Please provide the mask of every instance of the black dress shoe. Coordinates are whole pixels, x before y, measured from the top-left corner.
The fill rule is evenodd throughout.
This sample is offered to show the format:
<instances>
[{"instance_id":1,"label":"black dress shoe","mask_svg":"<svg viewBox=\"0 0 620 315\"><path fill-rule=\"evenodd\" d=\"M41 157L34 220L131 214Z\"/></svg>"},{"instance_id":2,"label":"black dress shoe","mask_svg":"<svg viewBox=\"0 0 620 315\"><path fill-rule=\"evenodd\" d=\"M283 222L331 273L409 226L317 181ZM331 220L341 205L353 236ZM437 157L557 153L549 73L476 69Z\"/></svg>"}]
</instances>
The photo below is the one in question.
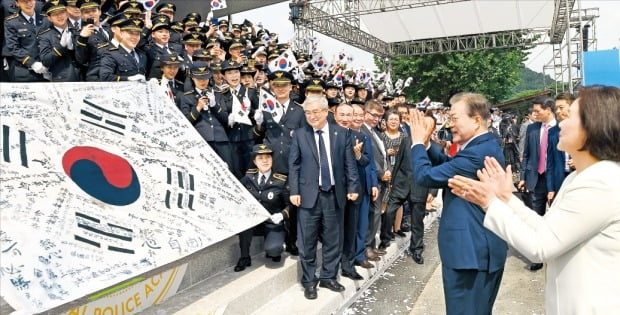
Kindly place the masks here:
<instances>
[{"instance_id":1,"label":"black dress shoe","mask_svg":"<svg viewBox=\"0 0 620 315\"><path fill-rule=\"evenodd\" d=\"M344 277L351 278L349 279L356 280L363 280L364 278L358 273L354 270L352 271L342 271L341 275Z\"/></svg>"},{"instance_id":2,"label":"black dress shoe","mask_svg":"<svg viewBox=\"0 0 620 315\"><path fill-rule=\"evenodd\" d=\"M535 271L539 270L543 268L543 263L533 263L527 268L531 271Z\"/></svg>"},{"instance_id":3,"label":"black dress shoe","mask_svg":"<svg viewBox=\"0 0 620 315\"><path fill-rule=\"evenodd\" d=\"M304 287L304 294L305 298L312 300L317 298L317 290L315 286Z\"/></svg>"},{"instance_id":4,"label":"black dress shoe","mask_svg":"<svg viewBox=\"0 0 620 315\"><path fill-rule=\"evenodd\" d=\"M416 262L418 264L424 264L424 258L423 258L421 253L413 253L412 257L415 263Z\"/></svg>"},{"instance_id":5,"label":"black dress shoe","mask_svg":"<svg viewBox=\"0 0 620 315\"><path fill-rule=\"evenodd\" d=\"M408 236L401 230L398 230L400 231L395 232L396 235L400 237L404 237Z\"/></svg>"},{"instance_id":6,"label":"black dress shoe","mask_svg":"<svg viewBox=\"0 0 620 315\"><path fill-rule=\"evenodd\" d=\"M293 256L297 256L299 255L299 251L297 247L294 245L287 245L285 251L289 253Z\"/></svg>"},{"instance_id":7,"label":"black dress shoe","mask_svg":"<svg viewBox=\"0 0 620 315\"><path fill-rule=\"evenodd\" d=\"M401 231L404 232L410 232L411 230L411 229L410 225L406 224L408 225L403 225L405 224L401 225Z\"/></svg>"},{"instance_id":8,"label":"black dress shoe","mask_svg":"<svg viewBox=\"0 0 620 315\"><path fill-rule=\"evenodd\" d=\"M267 255L266 253L266 258L272 258L270 259L274 262L281 262L281 255L273 256Z\"/></svg>"},{"instance_id":9,"label":"black dress shoe","mask_svg":"<svg viewBox=\"0 0 620 315\"><path fill-rule=\"evenodd\" d=\"M374 268L374 265L367 260L363 260L365 261L355 261L355 265L364 268L369 269Z\"/></svg>"},{"instance_id":10,"label":"black dress shoe","mask_svg":"<svg viewBox=\"0 0 620 315\"><path fill-rule=\"evenodd\" d=\"M234 267L234 271L237 272L243 271L245 268L251 266L251 258L249 257L241 257L238 261L236 266Z\"/></svg>"},{"instance_id":11,"label":"black dress shoe","mask_svg":"<svg viewBox=\"0 0 620 315\"><path fill-rule=\"evenodd\" d=\"M345 287L343 286L335 280L320 280L319 282L319 286L325 288L329 289L335 292L341 292L345 290Z\"/></svg>"}]
</instances>

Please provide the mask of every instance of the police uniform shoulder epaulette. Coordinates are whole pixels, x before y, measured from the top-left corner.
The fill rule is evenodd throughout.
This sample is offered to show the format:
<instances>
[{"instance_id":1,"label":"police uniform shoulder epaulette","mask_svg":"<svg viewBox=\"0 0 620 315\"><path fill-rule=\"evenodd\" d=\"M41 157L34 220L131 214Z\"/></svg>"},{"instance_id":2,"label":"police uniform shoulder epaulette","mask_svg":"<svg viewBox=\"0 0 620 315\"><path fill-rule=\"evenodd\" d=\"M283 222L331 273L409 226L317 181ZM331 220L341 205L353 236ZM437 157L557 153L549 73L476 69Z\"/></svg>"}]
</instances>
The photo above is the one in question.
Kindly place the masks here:
<instances>
[{"instance_id":1,"label":"police uniform shoulder epaulette","mask_svg":"<svg viewBox=\"0 0 620 315\"><path fill-rule=\"evenodd\" d=\"M38 33L38 35L41 35L51 30L51 28L46 28L48 29L43 30Z\"/></svg>"},{"instance_id":2,"label":"police uniform shoulder epaulette","mask_svg":"<svg viewBox=\"0 0 620 315\"><path fill-rule=\"evenodd\" d=\"M109 42L103 42L96 46L96 49L100 49L108 46L109 44ZM109 51L110 50L114 50L111 48L118 49L117 47L110 47Z\"/></svg>"},{"instance_id":3,"label":"police uniform shoulder epaulette","mask_svg":"<svg viewBox=\"0 0 620 315\"><path fill-rule=\"evenodd\" d=\"M6 21L11 20L17 18L19 15L19 13L15 13L13 14L6 17L5 16L5 20L8 20Z\"/></svg>"},{"instance_id":4,"label":"police uniform shoulder epaulette","mask_svg":"<svg viewBox=\"0 0 620 315\"><path fill-rule=\"evenodd\" d=\"M258 173L258 168L251 168L247 170L246 173L247 174L254 174Z\"/></svg>"},{"instance_id":5,"label":"police uniform shoulder epaulette","mask_svg":"<svg viewBox=\"0 0 620 315\"><path fill-rule=\"evenodd\" d=\"M282 181L286 181L287 180L287 176L283 174L278 173L274 173L273 176L275 178Z\"/></svg>"},{"instance_id":6,"label":"police uniform shoulder epaulette","mask_svg":"<svg viewBox=\"0 0 620 315\"><path fill-rule=\"evenodd\" d=\"M193 93L195 91L193 90L187 90L189 91L185 91L184 94L185 95L189 95Z\"/></svg>"},{"instance_id":7,"label":"police uniform shoulder epaulette","mask_svg":"<svg viewBox=\"0 0 620 315\"><path fill-rule=\"evenodd\" d=\"M175 79L175 82L178 84L183 85L184 83L180 80Z\"/></svg>"}]
</instances>

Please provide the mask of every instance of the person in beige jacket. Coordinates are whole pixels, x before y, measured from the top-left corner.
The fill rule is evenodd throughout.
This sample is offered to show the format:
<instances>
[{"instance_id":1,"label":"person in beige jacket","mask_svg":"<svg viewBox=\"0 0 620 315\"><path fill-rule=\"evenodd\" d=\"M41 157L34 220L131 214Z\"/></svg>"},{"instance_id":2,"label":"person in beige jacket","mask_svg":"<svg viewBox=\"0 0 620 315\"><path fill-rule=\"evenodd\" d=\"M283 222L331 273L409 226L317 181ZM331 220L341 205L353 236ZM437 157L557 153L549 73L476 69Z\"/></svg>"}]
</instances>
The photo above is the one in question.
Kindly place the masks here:
<instances>
[{"instance_id":1,"label":"person in beige jacket","mask_svg":"<svg viewBox=\"0 0 620 315\"><path fill-rule=\"evenodd\" d=\"M618 314L620 310L620 266L620 165L620 89L615 87L594 86L581 88L579 98L571 105L569 117L560 123L560 138L557 149L570 153L577 169L567 177L548 212L542 217L529 209L512 194L512 182L510 166L504 171L499 163L492 158L485 158L485 169L478 171L479 181L457 176L450 180L449 186L456 195L481 206L485 213L484 226L499 236L529 259L535 261L544 261L547 265L546 273L545 306L548 314Z\"/></svg>"}]
</instances>

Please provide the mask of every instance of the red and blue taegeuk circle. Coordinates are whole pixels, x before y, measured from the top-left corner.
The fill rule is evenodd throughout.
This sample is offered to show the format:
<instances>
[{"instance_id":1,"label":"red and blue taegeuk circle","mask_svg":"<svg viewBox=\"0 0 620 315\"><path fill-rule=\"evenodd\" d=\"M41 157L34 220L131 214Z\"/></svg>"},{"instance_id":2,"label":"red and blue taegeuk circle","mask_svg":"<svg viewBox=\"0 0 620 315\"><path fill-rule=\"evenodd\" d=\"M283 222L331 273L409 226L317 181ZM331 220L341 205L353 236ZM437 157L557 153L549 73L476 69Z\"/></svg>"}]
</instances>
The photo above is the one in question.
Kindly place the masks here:
<instances>
[{"instance_id":1,"label":"red and blue taegeuk circle","mask_svg":"<svg viewBox=\"0 0 620 315\"><path fill-rule=\"evenodd\" d=\"M120 206L128 205L134 202L139 198L141 189L137 174L129 162L120 156L113 154L95 147L85 146L76 146L65 152L62 159L62 163L64 171L72 180L77 185L85 192L91 196L101 201L111 205Z\"/></svg>"}]
</instances>

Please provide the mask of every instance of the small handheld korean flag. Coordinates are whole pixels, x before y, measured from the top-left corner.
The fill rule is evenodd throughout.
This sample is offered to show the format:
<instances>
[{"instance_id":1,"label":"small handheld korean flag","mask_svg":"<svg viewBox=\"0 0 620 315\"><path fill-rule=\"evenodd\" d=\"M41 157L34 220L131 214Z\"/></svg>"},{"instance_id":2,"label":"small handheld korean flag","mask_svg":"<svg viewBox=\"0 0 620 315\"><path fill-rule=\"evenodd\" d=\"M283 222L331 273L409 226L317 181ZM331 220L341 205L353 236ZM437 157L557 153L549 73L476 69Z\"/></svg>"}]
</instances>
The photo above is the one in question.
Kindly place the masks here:
<instances>
[{"instance_id":1,"label":"small handheld korean flag","mask_svg":"<svg viewBox=\"0 0 620 315\"><path fill-rule=\"evenodd\" d=\"M217 10L224 9L227 7L226 0L212 0L211 3L211 10Z\"/></svg>"},{"instance_id":2,"label":"small handheld korean flag","mask_svg":"<svg viewBox=\"0 0 620 315\"><path fill-rule=\"evenodd\" d=\"M290 71L298 65L295 57L293 53L291 47L283 52L280 56L269 63L269 71L274 72L279 70L284 71Z\"/></svg>"},{"instance_id":3,"label":"small handheld korean flag","mask_svg":"<svg viewBox=\"0 0 620 315\"><path fill-rule=\"evenodd\" d=\"M160 0L139 0L143 5L145 9L145 10L150 11L155 7Z\"/></svg>"},{"instance_id":4,"label":"small handheld korean flag","mask_svg":"<svg viewBox=\"0 0 620 315\"><path fill-rule=\"evenodd\" d=\"M236 95L232 93L232 89L229 91L232 95L232 113L231 113L234 117L234 122L249 125L253 125L249 117L250 111L251 103L247 94L247 90L246 90L241 102Z\"/></svg>"},{"instance_id":5,"label":"small handheld korean flag","mask_svg":"<svg viewBox=\"0 0 620 315\"><path fill-rule=\"evenodd\" d=\"M323 52L315 52L312 57L311 62L315 69L316 69L320 72L322 72L327 65L322 53Z\"/></svg>"},{"instance_id":6,"label":"small handheld korean flag","mask_svg":"<svg viewBox=\"0 0 620 315\"><path fill-rule=\"evenodd\" d=\"M260 109L265 112L270 113L274 121L278 123L284 114L284 110L282 105L278 102L274 95L273 95L268 91L264 89L260 89L260 95L259 99Z\"/></svg>"}]
</instances>

